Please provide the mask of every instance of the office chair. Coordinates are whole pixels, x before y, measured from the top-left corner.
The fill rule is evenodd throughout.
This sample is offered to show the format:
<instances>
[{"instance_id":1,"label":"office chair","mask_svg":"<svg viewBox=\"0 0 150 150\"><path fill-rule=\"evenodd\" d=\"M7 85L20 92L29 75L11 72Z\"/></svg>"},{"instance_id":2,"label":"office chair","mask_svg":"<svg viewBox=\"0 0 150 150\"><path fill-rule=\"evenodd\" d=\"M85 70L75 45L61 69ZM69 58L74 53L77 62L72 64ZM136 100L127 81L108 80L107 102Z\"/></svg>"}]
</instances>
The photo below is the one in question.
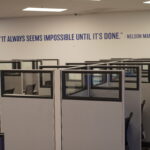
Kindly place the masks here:
<instances>
[{"instance_id":1,"label":"office chair","mask_svg":"<svg viewBox=\"0 0 150 150\"><path fill-rule=\"evenodd\" d=\"M127 135L130 122L133 115L133 112L130 112L129 116L126 118L125 119L125 143L126 149L130 149L127 147L129 146L128 143Z\"/></svg>"},{"instance_id":2,"label":"office chair","mask_svg":"<svg viewBox=\"0 0 150 150\"><path fill-rule=\"evenodd\" d=\"M142 147L143 149L148 150L150 148L150 141L146 141L146 135L145 135L144 127L143 127L143 119L142 119L142 125L141 125L141 128L142 128L142 133L141 133L142 135L141 135L141 138L142 138ZM146 100L143 100L142 104L141 104L141 116L143 116L144 105L145 106ZM143 117L142 117L143 118Z\"/></svg>"},{"instance_id":3,"label":"office chair","mask_svg":"<svg viewBox=\"0 0 150 150\"><path fill-rule=\"evenodd\" d=\"M29 95L33 95L37 93L34 91L35 89L36 84L30 84L32 85L27 85L25 88L25 89L24 93Z\"/></svg>"},{"instance_id":4,"label":"office chair","mask_svg":"<svg viewBox=\"0 0 150 150\"><path fill-rule=\"evenodd\" d=\"M145 107L146 100L143 100L142 104L141 105L141 110L143 114L144 105Z\"/></svg>"},{"instance_id":5,"label":"office chair","mask_svg":"<svg viewBox=\"0 0 150 150\"><path fill-rule=\"evenodd\" d=\"M50 87L51 83L51 81L49 80L47 81L45 81L45 85L46 87Z\"/></svg>"},{"instance_id":6,"label":"office chair","mask_svg":"<svg viewBox=\"0 0 150 150\"><path fill-rule=\"evenodd\" d=\"M145 139L145 133L143 125L143 112L146 101L147 100L143 100L142 104L141 105L141 116L142 120L141 129L142 130L141 135L142 140Z\"/></svg>"},{"instance_id":7,"label":"office chair","mask_svg":"<svg viewBox=\"0 0 150 150\"><path fill-rule=\"evenodd\" d=\"M16 88L12 88L12 89L5 90L4 93L5 94L13 94L15 89Z\"/></svg>"}]
</instances>

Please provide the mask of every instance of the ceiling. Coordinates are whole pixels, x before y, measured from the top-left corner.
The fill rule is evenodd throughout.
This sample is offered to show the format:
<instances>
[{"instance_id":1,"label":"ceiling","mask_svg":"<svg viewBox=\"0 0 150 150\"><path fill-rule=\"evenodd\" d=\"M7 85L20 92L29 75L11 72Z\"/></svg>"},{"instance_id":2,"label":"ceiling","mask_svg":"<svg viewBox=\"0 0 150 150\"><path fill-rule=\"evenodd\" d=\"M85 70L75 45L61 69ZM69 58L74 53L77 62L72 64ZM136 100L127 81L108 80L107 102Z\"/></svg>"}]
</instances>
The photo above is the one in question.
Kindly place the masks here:
<instances>
[{"instance_id":1,"label":"ceiling","mask_svg":"<svg viewBox=\"0 0 150 150\"><path fill-rule=\"evenodd\" d=\"M0 18L22 17L29 16L33 16L52 15L60 15L79 14L83 14L100 13L105 12L124 11L139 11L150 10L150 5L143 4L143 1L141 0L102 0L98 2L99 1L81 0L0 0ZM27 7L37 7L56 8L67 8L68 10L64 12L60 13L40 12L23 12L22 9Z\"/></svg>"}]
</instances>

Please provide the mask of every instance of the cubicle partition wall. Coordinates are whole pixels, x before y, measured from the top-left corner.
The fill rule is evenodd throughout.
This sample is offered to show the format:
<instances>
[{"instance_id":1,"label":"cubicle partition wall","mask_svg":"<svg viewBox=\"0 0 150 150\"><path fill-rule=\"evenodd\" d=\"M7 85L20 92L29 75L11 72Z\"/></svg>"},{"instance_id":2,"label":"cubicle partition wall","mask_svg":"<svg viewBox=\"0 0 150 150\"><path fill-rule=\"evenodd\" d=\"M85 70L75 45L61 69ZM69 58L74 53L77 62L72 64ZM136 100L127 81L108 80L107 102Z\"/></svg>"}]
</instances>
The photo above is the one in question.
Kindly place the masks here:
<instances>
[{"instance_id":1,"label":"cubicle partition wall","mask_svg":"<svg viewBox=\"0 0 150 150\"><path fill-rule=\"evenodd\" d=\"M150 68L150 61L149 63L147 62L137 62L131 61L133 62L124 62L112 63L108 63L111 65L126 66L140 66L141 68L141 78L142 76L141 81L142 83L146 83L150 82L150 70L149 72Z\"/></svg>"},{"instance_id":2,"label":"cubicle partition wall","mask_svg":"<svg viewBox=\"0 0 150 150\"><path fill-rule=\"evenodd\" d=\"M58 66L60 64L59 59L39 59L39 61L40 61L42 66L55 66L53 65Z\"/></svg>"},{"instance_id":3,"label":"cubicle partition wall","mask_svg":"<svg viewBox=\"0 0 150 150\"><path fill-rule=\"evenodd\" d=\"M124 98L124 71L107 71L75 70L66 70L62 72L62 131L62 150L94 150L125 150L125 129ZM92 85L95 84L94 76L100 76L111 75L118 76L118 80L115 85L109 84L108 85L107 81L101 84L101 88L99 89L100 95L96 95L92 89ZM105 93L107 90L107 96Z\"/></svg>"},{"instance_id":4,"label":"cubicle partition wall","mask_svg":"<svg viewBox=\"0 0 150 150\"><path fill-rule=\"evenodd\" d=\"M91 66L90 68L93 70L116 70L124 70L125 72L125 84L124 82L125 88L125 117L127 118L129 117L131 113L133 113L129 126L127 134L127 138L128 146L130 150L140 150L141 148L141 96L140 73L140 68L137 66L103 66L99 65L97 66ZM94 92L97 96L100 96L99 88L101 88L101 84L102 84L106 81L110 84L114 86L118 81L118 77L115 75L111 75L108 79L108 77L103 77L95 76L95 83L97 83L92 88ZM108 93L109 92L106 92L106 96Z\"/></svg>"},{"instance_id":5,"label":"cubicle partition wall","mask_svg":"<svg viewBox=\"0 0 150 150\"><path fill-rule=\"evenodd\" d=\"M39 66L39 69L45 70L54 69L65 69L69 68L76 67L76 66L67 65L69 66L63 65L57 65L59 66L53 65L52 66L46 65L43 65Z\"/></svg>"},{"instance_id":6,"label":"cubicle partition wall","mask_svg":"<svg viewBox=\"0 0 150 150\"><path fill-rule=\"evenodd\" d=\"M16 61L20 63L20 68L17 69L20 69L27 70L38 69L38 65L40 65L38 60L36 59L14 59L13 61L15 62Z\"/></svg>"},{"instance_id":7,"label":"cubicle partition wall","mask_svg":"<svg viewBox=\"0 0 150 150\"><path fill-rule=\"evenodd\" d=\"M90 65L91 64L106 63L107 63L113 60L110 59L102 59L98 61L91 61L89 60L84 62Z\"/></svg>"},{"instance_id":8,"label":"cubicle partition wall","mask_svg":"<svg viewBox=\"0 0 150 150\"><path fill-rule=\"evenodd\" d=\"M20 69L20 62L18 61L2 60L0 62L0 70L13 69Z\"/></svg>"},{"instance_id":9,"label":"cubicle partition wall","mask_svg":"<svg viewBox=\"0 0 150 150\"><path fill-rule=\"evenodd\" d=\"M150 62L150 59L129 59L131 60L126 60L122 62L128 62L128 63L132 62L137 63L135 62L141 63L142 62L147 63L145 62Z\"/></svg>"},{"instance_id":10,"label":"cubicle partition wall","mask_svg":"<svg viewBox=\"0 0 150 150\"><path fill-rule=\"evenodd\" d=\"M140 61L136 60L132 60L132 62L126 62L118 63L118 65L137 65L141 66L142 70L141 72L142 74L142 79L141 77L142 82L141 87L141 108L142 106L143 101L145 101L145 105L144 103L142 110L143 109L141 113L142 117L142 139L147 142L150 142L150 120L149 122L150 118L150 91L149 93L150 85L150 64L149 60L145 60L145 61L142 59L138 60Z\"/></svg>"},{"instance_id":11,"label":"cubicle partition wall","mask_svg":"<svg viewBox=\"0 0 150 150\"><path fill-rule=\"evenodd\" d=\"M97 61L93 61L91 62L85 62L81 63L83 62L79 63L75 62L76 63L66 63L66 65L71 65L76 66L83 65L81 66L85 65L83 66L91 65L95 64L96 62L96 64L101 62ZM107 64L104 62L100 63L103 64Z\"/></svg>"},{"instance_id":12,"label":"cubicle partition wall","mask_svg":"<svg viewBox=\"0 0 150 150\"><path fill-rule=\"evenodd\" d=\"M55 150L55 131L54 98L53 92L54 80L53 81L54 71L30 70L17 70L9 71L11 70L1 71L1 95L0 99L1 115L1 124L2 130L5 134L5 146L6 150ZM40 87L41 79L44 85L44 81L49 80L51 82L45 87ZM47 79L45 80L45 73ZM42 79L40 77L41 74Z\"/></svg>"},{"instance_id":13,"label":"cubicle partition wall","mask_svg":"<svg viewBox=\"0 0 150 150\"><path fill-rule=\"evenodd\" d=\"M21 63L20 64L20 67L19 65L20 68L15 68L18 69L29 70L36 69L40 69L38 68L42 65L51 65L49 66L54 65L59 65L59 59L17 59L12 61L17 62Z\"/></svg>"},{"instance_id":14,"label":"cubicle partition wall","mask_svg":"<svg viewBox=\"0 0 150 150\"><path fill-rule=\"evenodd\" d=\"M129 150L141 150L141 101L140 68L134 64L133 65L121 64L108 66L107 63L89 64L84 63L80 64L75 63L68 66L52 66L49 64L41 65L41 61L37 61L34 69L32 65L34 63L30 62L30 64L34 70L5 70L1 71L1 95L0 99L2 131L5 133L5 146L7 150L42 150L40 149L49 150L77 150L125 150L125 138L128 137L128 144ZM128 130L128 134L126 137L125 122L127 117L131 116L133 113ZM149 71L147 71L147 67L143 67L143 75L144 81L149 81ZM35 69L38 66L41 70Z\"/></svg>"}]
</instances>

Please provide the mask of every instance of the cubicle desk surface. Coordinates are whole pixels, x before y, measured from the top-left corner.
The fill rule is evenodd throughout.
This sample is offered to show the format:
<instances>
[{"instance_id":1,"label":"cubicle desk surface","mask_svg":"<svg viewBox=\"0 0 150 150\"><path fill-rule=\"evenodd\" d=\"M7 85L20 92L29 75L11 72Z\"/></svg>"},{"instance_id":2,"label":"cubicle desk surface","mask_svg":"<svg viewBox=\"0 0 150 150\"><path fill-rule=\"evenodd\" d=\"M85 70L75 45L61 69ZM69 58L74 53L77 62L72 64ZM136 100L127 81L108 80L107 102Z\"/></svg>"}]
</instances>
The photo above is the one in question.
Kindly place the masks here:
<instances>
[{"instance_id":1,"label":"cubicle desk surface","mask_svg":"<svg viewBox=\"0 0 150 150\"><path fill-rule=\"evenodd\" d=\"M39 97L39 95L34 95L22 94L6 94L2 96L5 97L12 97L21 98L50 98L50 99L52 98L48 95L40 95L41 96Z\"/></svg>"}]
</instances>

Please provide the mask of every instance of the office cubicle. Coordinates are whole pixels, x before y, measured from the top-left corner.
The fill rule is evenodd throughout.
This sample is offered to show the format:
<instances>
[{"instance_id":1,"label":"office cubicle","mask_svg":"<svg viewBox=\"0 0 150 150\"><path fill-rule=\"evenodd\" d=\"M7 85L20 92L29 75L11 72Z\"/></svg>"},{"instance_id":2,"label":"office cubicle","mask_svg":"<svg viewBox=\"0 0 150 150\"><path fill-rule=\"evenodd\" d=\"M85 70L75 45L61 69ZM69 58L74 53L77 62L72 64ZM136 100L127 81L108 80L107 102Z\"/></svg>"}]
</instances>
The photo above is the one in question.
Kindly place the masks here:
<instances>
[{"instance_id":1,"label":"office cubicle","mask_svg":"<svg viewBox=\"0 0 150 150\"><path fill-rule=\"evenodd\" d=\"M88 65L93 64L103 63L107 63L113 60L109 59L101 59L97 61L92 60L94 61L90 60L92 61L88 60L84 62L88 64L90 64Z\"/></svg>"},{"instance_id":2,"label":"office cubicle","mask_svg":"<svg viewBox=\"0 0 150 150\"><path fill-rule=\"evenodd\" d=\"M88 66L89 69L96 70L124 70L125 72L125 89L128 90L139 90L139 86L140 74L140 68L137 66L120 66L116 65L116 66L107 65L95 64L97 65ZM106 76L102 76L101 78L97 78L100 80L96 82L100 82L100 83L104 81L102 80L107 80L111 83L115 83L118 79L118 77L116 76L110 76L110 78L109 78ZM99 88L99 84L97 84L97 85L92 88Z\"/></svg>"},{"instance_id":3,"label":"office cubicle","mask_svg":"<svg viewBox=\"0 0 150 150\"><path fill-rule=\"evenodd\" d=\"M34 69L38 69L38 67L39 63L37 59L13 59L13 61L18 61L20 64L20 68L18 69L30 70Z\"/></svg>"},{"instance_id":4,"label":"office cubicle","mask_svg":"<svg viewBox=\"0 0 150 150\"><path fill-rule=\"evenodd\" d=\"M8 70L2 71L2 96L0 100L2 103L2 128L6 134L6 146L8 150L20 150L22 145L30 150L37 149L35 150L40 150L44 147L46 149L54 149L58 150L58 145L54 143L60 139L55 138L55 130L57 137L60 133L57 127L60 113L53 109L58 109L58 101L62 98L62 149L68 150L73 148L79 149L83 148L88 149L117 150L115 149L124 150L125 146L124 139L125 141L124 130L125 117L129 116L129 112L134 111L130 106L126 112L126 106L124 115L124 98L125 100L125 105L128 102L132 103L137 97L137 100L134 104L134 108L139 108L138 101L140 85L139 82L140 77L139 72L139 67L134 65L118 67L112 66L106 68L106 66L96 66L92 64L93 68L87 64L85 66L76 67L72 66L53 66L45 65L40 67L41 70L20 70L12 71ZM130 126L129 131L131 132L130 137L131 139L133 134L132 126ZM133 124L136 113L133 113L133 117L131 120L131 124ZM25 92L30 82L29 90L33 92ZM137 132L136 143L139 139L139 132ZM111 134L115 135L113 138L106 136ZM62 80L61 87L59 83L60 76ZM134 148L140 146L137 144L133 144ZM125 70L125 77L121 71L120 70ZM62 93L59 95L61 89L62 87ZM20 144L16 143L18 139ZM26 140L26 146L23 141ZM28 135L29 139L25 139ZM100 130L98 133L95 131ZM57 74L54 70L57 70ZM27 133L29 130L29 136ZM11 126L12 119L13 121Z\"/></svg>"},{"instance_id":5,"label":"office cubicle","mask_svg":"<svg viewBox=\"0 0 150 150\"><path fill-rule=\"evenodd\" d=\"M113 66L108 66L96 65L94 66L88 66L93 70L124 70L125 72L125 84L124 82L125 88L125 115L126 119L130 114L131 113L133 113L129 126L129 131L128 129L127 136L128 146L130 150L140 150L141 148L141 91L140 76L141 78L140 71L140 67L136 66ZM95 81L95 85L91 87L98 96L99 94L99 88L101 88L101 83L103 86L103 83L107 81L108 83L112 85L116 85L116 82L118 82L118 76L114 75L109 76L109 77L105 75L106 76L100 76L96 75L95 77L94 75Z\"/></svg>"},{"instance_id":6,"label":"office cubicle","mask_svg":"<svg viewBox=\"0 0 150 150\"><path fill-rule=\"evenodd\" d=\"M42 66L55 66L53 65L58 66L60 64L59 59L39 59L39 61L40 61Z\"/></svg>"},{"instance_id":7,"label":"office cubicle","mask_svg":"<svg viewBox=\"0 0 150 150\"><path fill-rule=\"evenodd\" d=\"M141 72L142 74L142 79L141 77L142 82L141 87L141 109L142 121L141 125L142 124L141 128L142 132L141 139L142 137L142 147L144 147L149 148L150 146L150 127L149 129L150 123L149 119L150 111L150 101L149 97L150 97L149 91L150 87L150 59L132 59L127 61L123 61L117 64L120 65L125 65L123 66L130 65L136 65L141 66L142 70Z\"/></svg>"},{"instance_id":8,"label":"office cubicle","mask_svg":"<svg viewBox=\"0 0 150 150\"><path fill-rule=\"evenodd\" d=\"M46 70L46 69L50 70L48 69L63 69L75 67L77 66L73 66L69 65L70 66L62 65L57 65L59 66L53 65L51 66L47 65L49 66L45 65L42 65L38 68L41 69Z\"/></svg>"},{"instance_id":9,"label":"office cubicle","mask_svg":"<svg viewBox=\"0 0 150 150\"><path fill-rule=\"evenodd\" d=\"M144 83L149 83L150 81L150 70L149 72L150 68L150 63L146 62L117 62L115 63L108 63L111 65L126 66L131 66L129 65L134 66L140 66L142 70L141 73L142 79L141 77L141 82Z\"/></svg>"},{"instance_id":10,"label":"office cubicle","mask_svg":"<svg viewBox=\"0 0 150 150\"><path fill-rule=\"evenodd\" d=\"M142 100L141 104L142 104L145 99L145 102L143 106L141 105L142 109L143 109L142 112L142 137L144 148L145 146L145 141L146 143L146 147L150 147L149 145L150 141L150 123L149 119L150 111L150 96L149 92L150 86L150 60L148 59L140 59L134 60L133 58L132 62L123 62L124 64L128 64L127 63L140 65L142 68L142 92L141 90L142 94Z\"/></svg>"},{"instance_id":11,"label":"office cubicle","mask_svg":"<svg viewBox=\"0 0 150 150\"><path fill-rule=\"evenodd\" d=\"M5 134L5 148L8 150L42 150L40 149L49 150L49 149L54 150L55 148L55 129L54 96L54 71L38 70L5 70L1 72L1 95L0 99L1 115L1 124L2 130ZM40 75L42 76L42 81L44 85L48 81L50 81L46 87L41 87L40 84L41 80Z\"/></svg>"},{"instance_id":12,"label":"office cubicle","mask_svg":"<svg viewBox=\"0 0 150 150\"><path fill-rule=\"evenodd\" d=\"M34 69L39 69L39 66L46 65L59 65L59 59L17 59L13 61L17 61L20 62L20 68L17 69L31 70Z\"/></svg>"},{"instance_id":13,"label":"office cubicle","mask_svg":"<svg viewBox=\"0 0 150 150\"><path fill-rule=\"evenodd\" d=\"M126 60L122 62L150 62L150 59L129 59L131 60Z\"/></svg>"},{"instance_id":14,"label":"office cubicle","mask_svg":"<svg viewBox=\"0 0 150 150\"><path fill-rule=\"evenodd\" d=\"M66 65L70 65L77 66L82 65L80 66L91 65L100 63L104 65L107 63L105 62L101 61L103 62L97 61L86 61L88 62L84 61L86 62L81 63L83 62L76 62L70 63L66 63Z\"/></svg>"},{"instance_id":15,"label":"office cubicle","mask_svg":"<svg viewBox=\"0 0 150 150\"><path fill-rule=\"evenodd\" d=\"M20 69L20 62L16 61L8 60L0 60L0 70L13 69Z\"/></svg>"},{"instance_id":16,"label":"office cubicle","mask_svg":"<svg viewBox=\"0 0 150 150\"><path fill-rule=\"evenodd\" d=\"M6 70L1 72L1 93L3 97L23 97L27 97L52 98L53 96L53 76L53 72L51 71L42 71L36 70L32 71L26 70ZM48 91L47 89L48 87Z\"/></svg>"},{"instance_id":17,"label":"office cubicle","mask_svg":"<svg viewBox=\"0 0 150 150\"><path fill-rule=\"evenodd\" d=\"M126 117L130 116L130 113L133 113L132 118L130 122L128 133L129 148L132 150L137 149L141 149L141 100L141 83L140 85L141 79L141 70L138 66L143 67L146 69L146 67L150 64L143 64L139 63L138 65L133 63L133 64L128 63L126 64L118 62L119 63L114 62L110 62L112 66L108 66L107 60L105 64L103 67L102 63L95 64L89 65L86 64L86 67L80 67L80 69L91 69L96 71L103 70L124 70L125 72L125 111ZM116 80L118 80L118 78L116 75L112 75L109 77L106 75L101 75L95 74L93 80L93 85L91 85L91 87L98 96L102 94L98 91L96 91L96 89L99 90L104 83L109 82L109 86L110 84L114 86L116 85ZM148 75L142 75L143 79L143 82L148 82ZM75 76L74 75L75 80L77 77L79 80L79 77ZM79 69L79 67L74 68L77 69ZM77 85L77 80L76 83ZM117 87L112 87L115 88ZM108 93L110 92L105 92Z\"/></svg>"},{"instance_id":18,"label":"office cubicle","mask_svg":"<svg viewBox=\"0 0 150 150\"><path fill-rule=\"evenodd\" d=\"M124 121L125 116L124 111L124 75L122 71L108 71L76 70L72 70L68 69L62 71L62 111L62 150L77 150L75 149L97 150L101 149L102 150L125 150L125 130L124 126L125 120ZM108 75L118 76L118 80L115 85L108 85L107 82L103 83L103 84L99 90L100 94L96 95L91 87L94 83L94 79L95 75L102 76L107 74Z\"/></svg>"},{"instance_id":19,"label":"office cubicle","mask_svg":"<svg viewBox=\"0 0 150 150\"><path fill-rule=\"evenodd\" d=\"M81 63L83 62L74 62L70 63L66 63L66 65L71 65L75 66L82 65L88 65L88 63L83 63L85 62Z\"/></svg>"}]
</instances>

